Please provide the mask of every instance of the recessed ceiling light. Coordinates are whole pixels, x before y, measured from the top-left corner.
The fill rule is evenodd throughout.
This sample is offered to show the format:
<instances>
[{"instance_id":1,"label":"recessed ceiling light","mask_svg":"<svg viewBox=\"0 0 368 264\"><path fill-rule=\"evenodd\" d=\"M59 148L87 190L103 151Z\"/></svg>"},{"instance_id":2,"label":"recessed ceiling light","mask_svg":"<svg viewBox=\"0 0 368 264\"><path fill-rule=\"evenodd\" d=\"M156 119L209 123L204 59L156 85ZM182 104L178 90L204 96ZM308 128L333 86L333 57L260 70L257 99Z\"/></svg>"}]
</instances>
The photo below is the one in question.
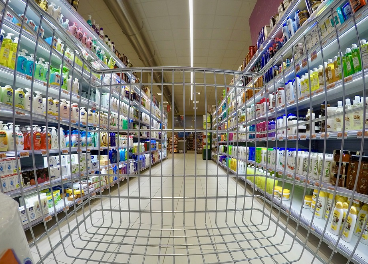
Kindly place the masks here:
<instances>
[{"instance_id":1,"label":"recessed ceiling light","mask_svg":"<svg viewBox=\"0 0 368 264\"><path fill-rule=\"evenodd\" d=\"M163 101L164 104L167 104L169 102L167 101Z\"/></svg>"},{"instance_id":2,"label":"recessed ceiling light","mask_svg":"<svg viewBox=\"0 0 368 264\"><path fill-rule=\"evenodd\" d=\"M199 103L199 101L193 101L193 103Z\"/></svg>"},{"instance_id":3,"label":"recessed ceiling light","mask_svg":"<svg viewBox=\"0 0 368 264\"><path fill-rule=\"evenodd\" d=\"M157 93L157 95L161 96L163 94L161 93Z\"/></svg>"},{"instance_id":4,"label":"recessed ceiling light","mask_svg":"<svg viewBox=\"0 0 368 264\"><path fill-rule=\"evenodd\" d=\"M197 92L198 95L200 95L200 92Z\"/></svg>"},{"instance_id":5,"label":"recessed ceiling light","mask_svg":"<svg viewBox=\"0 0 368 264\"><path fill-rule=\"evenodd\" d=\"M198 109L198 107L193 107L193 109Z\"/></svg>"}]
</instances>

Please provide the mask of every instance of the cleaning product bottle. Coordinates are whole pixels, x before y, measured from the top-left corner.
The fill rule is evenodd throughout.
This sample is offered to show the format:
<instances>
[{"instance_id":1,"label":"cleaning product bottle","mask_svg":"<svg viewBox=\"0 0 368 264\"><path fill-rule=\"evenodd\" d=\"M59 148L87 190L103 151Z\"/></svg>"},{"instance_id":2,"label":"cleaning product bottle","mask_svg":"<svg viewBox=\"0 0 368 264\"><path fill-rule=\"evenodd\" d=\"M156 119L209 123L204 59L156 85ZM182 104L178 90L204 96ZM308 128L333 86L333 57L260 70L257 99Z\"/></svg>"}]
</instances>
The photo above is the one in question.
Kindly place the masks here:
<instances>
[{"instance_id":1,"label":"cleaning product bottle","mask_svg":"<svg viewBox=\"0 0 368 264\"><path fill-rule=\"evenodd\" d=\"M4 128L3 121L0 121L0 151L7 151L8 149L8 138L6 129Z\"/></svg>"},{"instance_id":2,"label":"cleaning product bottle","mask_svg":"<svg viewBox=\"0 0 368 264\"><path fill-rule=\"evenodd\" d=\"M350 121L353 122L352 129L355 130L361 130L363 127L363 110L362 105L363 107L363 102L361 102L361 100L360 96L355 96L355 98L353 104L352 109L354 109L352 116L353 119Z\"/></svg>"},{"instance_id":3,"label":"cleaning product bottle","mask_svg":"<svg viewBox=\"0 0 368 264\"><path fill-rule=\"evenodd\" d=\"M352 113L348 112L350 113L345 113L345 131L353 130L352 129L353 126L352 121ZM347 98L345 102L345 111L348 111L352 109L352 107L351 102L349 98Z\"/></svg>"},{"instance_id":4,"label":"cleaning product bottle","mask_svg":"<svg viewBox=\"0 0 368 264\"><path fill-rule=\"evenodd\" d=\"M356 44L352 44L352 58L354 70L355 73L361 71L361 60L360 53L359 49Z\"/></svg>"},{"instance_id":5,"label":"cleaning product bottle","mask_svg":"<svg viewBox=\"0 0 368 264\"><path fill-rule=\"evenodd\" d=\"M75 94L79 94L79 82L77 78L76 77L73 83L72 90L72 92Z\"/></svg>"},{"instance_id":6,"label":"cleaning product bottle","mask_svg":"<svg viewBox=\"0 0 368 264\"><path fill-rule=\"evenodd\" d=\"M86 40L86 47L91 50L92 46L92 41L91 37L87 37L89 38Z\"/></svg>"},{"instance_id":7,"label":"cleaning product bottle","mask_svg":"<svg viewBox=\"0 0 368 264\"><path fill-rule=\"evenodd\" d=\"M6 134L7 132L8 144L8 149L9 151L13 151L15 150L14 147L14 139L15 137L13 133L13 123L8 123L7 125Z\"/></svg>"},{"instance_id":8,"label":"cleaning product bottle","mask_svg":"<svg viewBox=\"0 0 368 264\"><path fill-rule=\"evenodd\" d=\"M19 38L17 37L15 37L13 43L10 44L10 49L8 65L9 68L14 69L15 67L16 54L18 45Z\"/></svg>"},{"instance_id":9,"label":"cleaning product bottle","mask_svg":"<svg viewBox=\"0 0 368 264\"><path fill-rule=\"evenodd\" d=\"M68 92L72 92L72 88L73 84L72 76L69 75L69 78L67 80L67 90Z\"/></svg>"},{"instance_id":10,"label":"cleaning product bottle","mask_svg":"<svg viewBox=\"0 0 368 264\"><path fill-rule=\"evenodd\" d=\"M41 133L40 129L37 125L33 125L34 129L33 127L33 142L34 150L41 150Z\"/></svg>"},{"instance_id":11,"label":"cleaning product bottle","mask_svg":"<svg viewBox=\"0 0 368 264\"><path fill-rule=\"evenodd\" d=\"M50 133L51 135L51 149L58 149L58 136L56 130L56 128L54 127L50 127L51 131Z\"/></svg>"},{"instance_id":12,"label":"cleaning product bottle","mask_svg":"<svg viewBox=\"0 0 368 264\"><path fill-rule=\"evenodd\" d=\"M36 95L33 99L33 108L36 114L43 114L43 100L41 92L37 91L36 90Z\"/></svg>"},{"instance_id":13,"label":"cleaning product bottle","mask_svg":"<svg viewBox=\"0 0 368 264\"><path fill-rule=\"evenodd\" d=\"M52 67L51 66L50 82L50 84L59 86L61 81L61 77L59 71L59 69Z\"/></svg>"},{"instance_id":14,"label":"cleaning product bottle","mask_svg":"<svg viewBox=\"0 0 368 264\"><path fill-rule=\"evenodd\" d=\"M26 73L24 73L30 76L33 76L35 64L34 59L34 54L30 54L30 56L28 56L26 64Z\"/></svg>"},{"instance_id":15,"label":"cleaning product bottle","mask_svg":"<svg viewBox=\"0 0 368 264\"><path fill-rule=\"evenodd\" d=\"M15 107L22 109L25 109L25 94L22 88L18 88L15 92Z\"/></svg>"},{"instance_id":16,"label":"cleaning product bottle","mask_svg":"<svg viewBox=\"0 0 368 264\"><path fill-rule=\"evenodd\" d=\"M338 235L340 231L341 221L342 223L343 211L343 206L341 202L337 202L335 208L333 212L333 215L331 225L331 233L335 234L333 235Z\"/></svg>"},{"instance_id":17,"label":"cleaning product bottle","mask_svg":"<svg viewBox=\"0 0 368 264\"><path fill-rule=\"evenodd\" d=\"M27 55L27 50L23 49L21 49L23 50L19 52L17 63L17 71L24 74L26 73L27 56L26 53Z\"/></svg>"},{"instance_id":18,"label":"cleaning product bottle","mask_svg":"<svg viewBox=\"0 0 368 264\"><path fill-rule=\"evenodd\" d=\"M76 38L80 41L82 41L83 36L83 32L81 27L79 27L76 33Z\"/></svg>"},{"instance_id":19,"label":"cleaning product bottle","mask_svg":"<svg viewBox=\"0 0 368 264\"><path fill-rule=\"evenodd\" d=\"M66 148L66 141L64 132L61 126L59 131L60 145L60 149L62 149Z\"/></svg>"},{"instance_id":20,"label":"cleaning product bottle","mask_svg":"<svg viewBox=\"0 0 368 264\"><path fill-rule=\"evenodd\" d=\"M53 104L54 102L53 107L53 115L57 117L59 116L60 103L58 99L53 99Z\"/></svg>"},{"instance_id":21,"label":"cleaning product bottle","mask_svg":"<svg viewBox=\"0 0 368 264\"><path fill-rule=\"evenodd\" d=\"M334 61L333 63L332 59L328 59L328 76L329 84L331 84L335 82L336 80L335 81L335 76Z\"/></svg>"},{"instance_id":22,"label":"cleaning product bottle","mask_svg":"<svg viewBox=\"0 0 368 264\"><path fill-rule=\"evenodd\" d=\"M46 130L46 126L42 126L43 128L43 130L41 134L41 148L42 150L51 149L51 136L50 132Z\"/></svg>"},{"instance_id":23,"label":"cleaning product bottle","mask_svg":"<svg viewBox=\"0 0 368 264\"><path fill-rule=\"evenodd\" d=\"M0 65L7 67L8 67L9 58L11 47L13 43L11 37L11 36L15 34L9 33L7 33L7 35L3 40L1 45L0 54Z\"/></svg>"},{"instance_id":24,"label":"cleaning product bottle","mask_svg":"<svg viewBox=\"0 0 368 264\"><path fill-rule=\"evenodd\" d=\"M73 35L75 36L77 31L77 27L76 22L72 22L74 23L70 26L69 27L69 32Z\"/></svg>"},{"instance_id":25,"label":"cleaning product bottle","mask_svg":"<svg viewBox=\"0 0 368 264\"><path fill-rule=\"evenodd\" d=\"M43 114L46 115L46 111L47 109L47 114L49 115L53 115L54 108L54 104L53 99L52 97L48 97L48 99L44 98L43 99ZM46 107L48 104L48 108Z\"/></svg>"},{"instance_id":26,"label":"cleaning product bottle","mask_svg":"<svg viewBox=\"0 0 368 264\"><path fill-rule=\"evenodd\" d=\"M49 62L45 62L43 63L44 69L44 73L42 81L47 82L48 79L49 81L49 74L50 76L49 71Z\"/></svg>"},{"instance_id":27,"label":"cleaning product bottle","mask_svg":"<svg viewBox=\"0 0 368 264\"><path fill-rule=\"evenodd\" d=\"M349 48L347 48L343 60L344 73L344 77L347 77L353 74L354 74L354 67L352 57L351 49Z\"/></svg>"},{"instance_id":28,"label":"cleaning product bottle","mask_svg":"<svg viewBox=\"0 0 368 264\"><path fill-rule=\"evenodd\" d=\"M26 131L24 133L24 150L30 150L31 148L31 129L28 125L26 128Z\"/></svg>"},{"instance_id":29,"label":"cleaning product bottle","mask_svg":"<svg viewBox=\"0 0 368 264\"><path fill-rule=\"evenodd\" d=\"M2 87L1 98L1 102L10 106L14 105L13 104L13 90L11 86L9 85L4 85L6 86Z\"/></svg>"},{"instance_id":30,"label":"cleaning product bottle","mask_svg":"<svg viewBox=\"0 0 368 264\"><path fill-rule=\"evenodd\" d=\"M44 62L43 64L44 59L43 58L39 58L39 60L36 64L35 71L35 79L43 81L45 80L44 75Z\"/></svg>"},{"instance_id":31,"label":"cleaning product bottle","mask_svg":"<svg viewBox=\"0 0 368 264\"><path fill-rule=\"evenodd\" d=\"M60 105L60 117L65 119L69 119L70 115L70 110L69 105L65 99L62 99Z\"/></svg>"},{"instance_id":32,"label":"cleaning product bottle","mask_svg":"<svg viewBox=\"0 0 368 264\"><path fill-rule=\"evenodd\" d=\"M354 234L358 236L361 234L365 218L367 217L368 211L368 204L364 204L358 215L357 219L357 223L355 229Z\"/></svg>"},{"instance_id":33,"label":"cleaning product bottle","mask_svg":"<svg viewBox=\"0 0 368 264\"><path fill-rule=\"evenodd\" d=\"M60 52L61 52L62 48L60 47L62 47L62 43L61 39L58 38L57 41L56 46L56 50Z\"/></svg>"},{"instance_id":34,"label":"cleaning product bottle","mask_svg":"<svg viewBox=\"0 0 368 264\"><path fill-rule=\"evenodd\" d=\"M85 109L85 107L80 107L80 123L83 123L87 124L87 113Z\"/></svg>"},{"instance_id":35,"label":"cleaning product bottle","mask_svg":"<svg viewBox=\"0 0 368 264\"><path fill-rule=\"evenodd\" d=\"M15 125L16 141L16 145L17 151L21 151L24 150L24 137L22 132L20 131L19 126L20 125Z\"/></svg>"},{"instance_id":36,"label":"cleaning product bottle","mask_svg":"<svg viewBox=\"0 0 368 264\"><path fill-rule=\"evenodd\" d=\"M329 193L327 198L327 202L326 207L324 218L327 220L329 216L330 212L332 209L332 205L333 193Z\"/></svg>"},{"instance_id":37,"label":"cleaning product bottle","mask_svg":"<svg viewBox=\"0 0 368 264\"><path fill-rule=\"evenodd\" d=\"M29 88L25 88L26 92L25 94L24 107L25 110L30 111L31 101L32 99L33 101L32 92L31 94L31 89Z\"/></svg>"},{"instance_id":38,"label":"cleaning product bottle","mask_svg":"<svg viewBox=\"0 0 368 264\"><path fill-rule=\"evenodd\" d=\"M334 62L335 76L335 80L337 81L342 79L342 72L341 63L341 59L340 59L342 55L341 56L341 52L339 52L337 57L336 55L334 58Z\"/></svg>"},{"instance_id":39,"label":"cleaning product bottle","mask_svg":"<svg viewBox=\"0 0 368 264\"><path fill-rule=\"evenodd\" d=\"M314 68L312 74L312 92L318 90L319 88L319 79L318 72L317 68Z\"/></svg>"},{"instance_id":40,"label":"cleaning product bottle","mask_svg":"<svg viewBox=\"0 0 368 264\"><path fill-rule=\"evenodd\" d=\"M357 219L357 211L355 207L353 206L351 206L349 215L347 219L347 223L345 225L342 235L342 239L347 242L350 242L356 225Z\"/></svg>"}]
</instances>

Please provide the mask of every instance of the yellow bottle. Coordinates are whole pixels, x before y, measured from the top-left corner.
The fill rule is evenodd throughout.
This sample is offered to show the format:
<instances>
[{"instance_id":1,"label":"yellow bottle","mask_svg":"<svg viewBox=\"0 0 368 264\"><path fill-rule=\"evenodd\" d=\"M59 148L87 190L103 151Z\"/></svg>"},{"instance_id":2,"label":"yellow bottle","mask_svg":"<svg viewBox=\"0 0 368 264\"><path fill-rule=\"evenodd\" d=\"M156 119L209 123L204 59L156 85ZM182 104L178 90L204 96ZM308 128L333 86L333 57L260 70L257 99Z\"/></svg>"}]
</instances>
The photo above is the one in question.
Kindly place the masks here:
<instances>
[{"instance_id":1,"label":"yellow bottle","mask_svg":"<svg viewBox=\"0 0 368 264\"><path fill-rule=\"evenodd\" d=\"M0 151L7 151L8 149L8 141L7 134L4 128L3 127L3 123L4 122L0 121Z\"/></svg>"},{"instance_id":2,"label":"yellow bottle","mask_svg":"<svg viewBox=\"0 0 368 264\"><path fill-rule=\"evenodd\" d=\"M343 205L343 214L342 221L340 226L340 230L342 230L342 229L345 219L348 209L349 204L346 202L344 202Z\"/></svg>"},{"instance_id":3,"label":"yellow bottle","mask_svg":"<svg viewBox=\"0 0 368 264\"><path fill-rule=\"evenodd\" d=\"M357 220L357 211L355 207L353 206L351 206L350 213L347 219L347 223L345 225L343 232L342 239L347 242L350 242L354 231Z\"/></svg>"},{"instance_id":4,"label":"yellow bottle","mask_svg":"<svg viewBox=\"0 0 368 264\"><path fill-rule=\"evenodd\" d=\"M16 68L15 67L15 63L17 50L18 44L18 37L15 37L13 42L14 43L10 44L10 50L8 63L8 67L12 69Z\"/></svg>"},{"instance_id":5,"label":"yellow bottle","mask_svg":"<svg viewBox=\"0 0 368 264\"><path fill-rule=\"evenodd\" d=\"M312 87L312 92L315 91L319 89L319 85L318 72L317 68L314 68L312 74L312 85L311 89Z\"/></svg>"},{"instance_id":6,"label":"yellow bottle","mask_svg":"<svg viewBox=\"0 0 368 264\"><path fill-rule=\"evenodd\" d=\"M334 62L333 63L332 59L328 59L328 78L329 82L328 83L330 84L335 82L336 81L335 77L335 73Z\"/></svg>"},{"instance_id":7,"label":"yellow bottle","mask_svg":"<svg viewBox=\"0 0 368 264\"><path fill-rule=\"evenodd\" d=\"M8 63L10 52L12 42L13 43L11 39L12 33L8 33L6 37L4 39L1 46L0 53L0 65L7 67L8 67Z\"/></svg>"}]
</instances>

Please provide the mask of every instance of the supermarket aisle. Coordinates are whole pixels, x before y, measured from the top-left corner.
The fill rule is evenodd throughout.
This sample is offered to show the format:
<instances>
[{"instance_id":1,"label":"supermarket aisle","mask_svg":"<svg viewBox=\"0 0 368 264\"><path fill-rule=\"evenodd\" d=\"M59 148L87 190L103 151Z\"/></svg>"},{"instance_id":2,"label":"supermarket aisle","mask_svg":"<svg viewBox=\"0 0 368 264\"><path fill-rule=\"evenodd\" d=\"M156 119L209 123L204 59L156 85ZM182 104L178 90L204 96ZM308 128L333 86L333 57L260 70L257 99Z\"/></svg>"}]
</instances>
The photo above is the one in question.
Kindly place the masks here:
<instances>
[{"instance_id":1,"label":"supermarket aisle","mask_svg":"<svg viewBox=\"0 0 368 264\"><path fill-rule=\"evenodd\" d=\"M95 200L91 207L94 212L90 215L89 207L79 211L78 216L70 219L69 225L65 222L60 225L60 231L54 231L50 235L53 246L70 232L71 236L65 237L55 251L55 256L50 255L45 263L88 263L85 259L90 259L89 263L107 262L118 263L187 263L189 257L190 263L216 263L220 262L257 263L289 263L300 258L296 263L303 262L311 263L313 256L287 235L270 220L268 211L263 211L263 205L257 200L250 197L237 199L233 197L244 195L244 188L231 178L225 177L227 173L212 161L203 161L201 155L187 153L184 160L184 154L175 154L174 160L170 154L168 159L152 168L151 171L145 171L141 177L132 178L111 192L111 197ZM50 249L49 241L44 240L38 245L43 253ZM273 259L268 257L261 260L257 258L274 254ZM72 230L76 223L80 223L79 228ZM36 249L32 247L32 252L36 253ZM241 210L235 213L234 208ZM197 177L190 176L197 173Z\"/></svg>"}]
</instances>

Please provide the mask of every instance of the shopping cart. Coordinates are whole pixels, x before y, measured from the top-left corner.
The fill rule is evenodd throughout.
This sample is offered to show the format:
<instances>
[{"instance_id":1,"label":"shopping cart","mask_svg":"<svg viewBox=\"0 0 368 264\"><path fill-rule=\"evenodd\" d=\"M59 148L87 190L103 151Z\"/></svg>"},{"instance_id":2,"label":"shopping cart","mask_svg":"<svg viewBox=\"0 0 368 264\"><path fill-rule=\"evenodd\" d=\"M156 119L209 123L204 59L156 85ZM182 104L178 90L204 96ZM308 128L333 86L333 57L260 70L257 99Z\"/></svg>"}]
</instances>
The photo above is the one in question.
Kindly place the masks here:
<instances>
[{"instance_id":1,"label":"shopping cart","mask_svg":"<svg viewBox=\"0 0 368 264\"><path fill-rule=\"evenodd\" d=\"M366 96L364 70L312 92L310 75L307 95L287 102L288 93L279 88L295 77L294 70L307 72L333 52L326 49L337 40L339 52L355 37L359 40L365 16L360 13L351 17L352 27L335 26L336 34L325 42L319 41L312 60L294 59L289 68L284 68L267 83L258 86L257 78L266 76L264 70L250 73L250 66L243 71L180 67L127 68L103 41L97 40L93 50L83 44L55 19L44 5L29 1L2 1L4 17L16 19L1 19L0 28L17 35L19 40L11 49L15 57L15 64L7 63L0 66L1 83L11 85L12 103L0 102L1 121L10 121L15 125L30 126L22 138L15 126L8 126L20 138L8 144L14 147L0 155L16 159L16 188L8 187L8 178L1 176L1 191L19 201L21 217L35 262L43 263L301 263L330 263L343 258L345 262L367 263L366 247L362 231L348 243L343 238L343 231L333 236L331 229L335 200L349 198L342 230L349 224L350 208L368 200L357 177L349 187L340 185L346 149L358 151L356 163L358 172L365 169L365 122L361 129L347 132L344 118L354 111L344 107L342 115L342 130L337 133L322 130L318 133L311 127L320 126L326 128L329 123L327 103L323 103L324 110L320 118L311 114L307 120L298 119L309 109L317 109L315 105L357 94ZM326 182L325 165L332 150L340 150L335 183ZM186 141L192 133L194 152L174 153L179 132ZM37 55L27 59L35 69L29 73L18 70L23 48ZM96 36L72 8L60 0L63 14L75 17L89 34ZM30 99L29 106L18 103L16 87L29 88ZM283 55L278 54L268 64L273 67L283 63L288 50L295 56L290 43L285 46ZM320 201L328 192L330 210L320 218ZM23 14L38 25L37 32L18 15ZM289 122L279 124L278 117L297 113ZM298 31L302 44L307 46L308 36ZM367 217L360 220L361 230L366 230ZM364 103L359 109L366 120L366 107ZM326 17L333 11L332 7L321 11ZM109 61L103 56L96 50L104 50L110 57ZM318 17L309 21L305 27L322 20ZM306 164L306 171L296 171L300 164ZM110 60L120 67L110 70ZM39 131L34 125L45 125L44 131ZM167 113L165 101L170 105L171 111ZM320 170L313 171L316 164L321 164ZM154 96L154 91L161 91L160 96ZM314 197L307 199L315 188ZM33 98L35 91L43 93ZM314 158L314 151L322 154ZM306 48L307 59L311 52ZM21 138L25 144L21 150Z\"/></svg>"}]
</instances>

